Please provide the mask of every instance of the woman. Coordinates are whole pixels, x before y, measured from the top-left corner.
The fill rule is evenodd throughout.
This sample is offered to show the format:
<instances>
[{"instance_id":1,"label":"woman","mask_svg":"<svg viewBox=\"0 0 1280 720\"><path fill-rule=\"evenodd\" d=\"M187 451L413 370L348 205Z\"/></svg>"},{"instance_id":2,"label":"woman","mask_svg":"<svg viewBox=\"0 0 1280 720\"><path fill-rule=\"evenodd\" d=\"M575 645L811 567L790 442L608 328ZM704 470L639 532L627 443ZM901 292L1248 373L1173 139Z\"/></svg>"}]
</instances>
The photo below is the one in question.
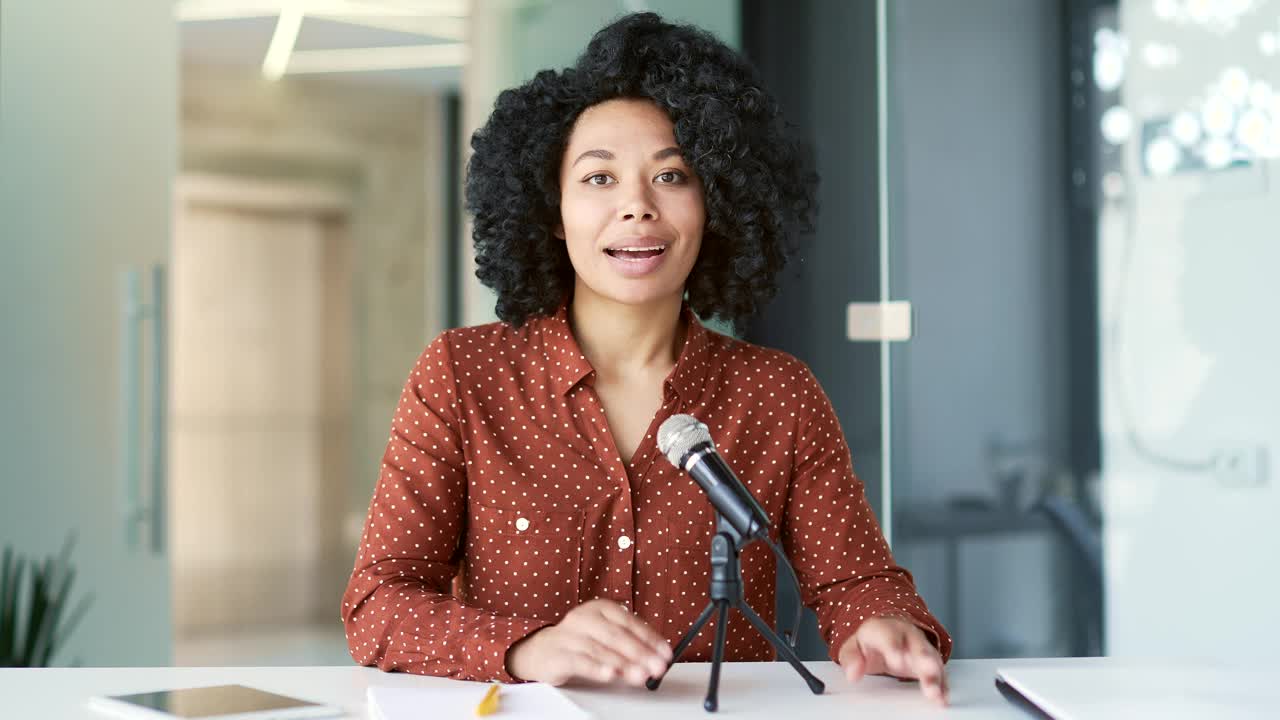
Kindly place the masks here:
<instances>
[{"instance_id":1,"label":"woman","mask_svg":"<svg viewBox=\"0 0 1280 720\"><path fill-rule=\"evenodd\" d=\"M950 638L919 597L908 572L895 565L868 505L830 403L806 365L787 355L705 330L693 313L743 323L774 291L789 231L809 225L813 187L773 103L741 56L702 31L636 13L599 31L573 69L540 72L529 84L502 93L487 125L475 134L467 184L480 279L496 291L499 323L447 331L430 343L411 372L399 404L342 614L354 659L380 668L476 680L613 681L637 684L664 671L674 645L706 604L713 511L696 484L659 455L655 430L674 413L691 413L709 426L718 449L768 512L801 581L804 603L816 611L823 637L851 681L871 672L919 679L925 696L944 704ZM757 543L741 555L747 601L772 624L775 586L773 558ZM771 647L736 613L728 623L727 659L770 660ZM713 635L705 629L683 659L708 659ZM457 596L449 590L460 564L466 569Z\"/></svg>"}]
</instances>

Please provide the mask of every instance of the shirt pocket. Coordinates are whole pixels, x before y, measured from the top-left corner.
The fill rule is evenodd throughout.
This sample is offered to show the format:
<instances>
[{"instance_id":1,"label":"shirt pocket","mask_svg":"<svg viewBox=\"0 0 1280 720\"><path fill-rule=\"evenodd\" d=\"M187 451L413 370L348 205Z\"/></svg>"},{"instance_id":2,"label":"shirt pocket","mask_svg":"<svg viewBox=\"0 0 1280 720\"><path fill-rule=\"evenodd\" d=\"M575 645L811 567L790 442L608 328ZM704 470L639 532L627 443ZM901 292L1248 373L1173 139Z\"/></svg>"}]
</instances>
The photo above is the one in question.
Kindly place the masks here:
<instances>
[{"instance_id":1,"label":"shirt pocket","mask_svg":"<svg viewBox=\"0 0 1280 720\"><path fill-rule=\"evenodd\" d=\"M469 504L469 519L466 554L467 603L505 615L551 621L557 621L579 604L579 580L583 515L581 510L568 511L548 510L529 507L511 508L473 503Z\"/></svg>"},{"instance_id":2,"label":"shirt pocket","mask_svg":"<svg viewBox=\"0 0 1280 720\"><path fill-rule=\"evenodd\" d=\"M716 530L714 513L708 503L698 503L678 515L672 513L663 515L659 523L665 528L662 537L662 554L664 558L664 581L661 586L663 593L663 622L672 626L668 630L683 632L708 602L710 585L710 546Z\"/></svg>"}]
</instances>

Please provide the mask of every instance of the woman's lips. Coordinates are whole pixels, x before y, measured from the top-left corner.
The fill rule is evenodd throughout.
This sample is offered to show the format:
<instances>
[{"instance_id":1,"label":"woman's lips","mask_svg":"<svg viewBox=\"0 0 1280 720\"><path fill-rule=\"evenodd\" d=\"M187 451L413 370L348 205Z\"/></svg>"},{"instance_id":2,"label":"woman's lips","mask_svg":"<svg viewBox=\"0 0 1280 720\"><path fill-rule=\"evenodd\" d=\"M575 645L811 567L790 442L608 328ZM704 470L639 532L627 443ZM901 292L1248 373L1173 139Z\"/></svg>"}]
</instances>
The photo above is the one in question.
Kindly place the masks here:
<instances>
[{"instance_id":1,"label":"woman's lips","mask_svg":"<svg viewBox=\"0 0 1280 720\"><path fill-rule=\"evenodd\" d=\"M666 255L665 248L658 250L649 250L638 252L632 252L625 250L606 250L605 253L609 259L609 263L618 273L628 277L640 277L653 272L664 262Z\"/></svg>"}]
</instances>

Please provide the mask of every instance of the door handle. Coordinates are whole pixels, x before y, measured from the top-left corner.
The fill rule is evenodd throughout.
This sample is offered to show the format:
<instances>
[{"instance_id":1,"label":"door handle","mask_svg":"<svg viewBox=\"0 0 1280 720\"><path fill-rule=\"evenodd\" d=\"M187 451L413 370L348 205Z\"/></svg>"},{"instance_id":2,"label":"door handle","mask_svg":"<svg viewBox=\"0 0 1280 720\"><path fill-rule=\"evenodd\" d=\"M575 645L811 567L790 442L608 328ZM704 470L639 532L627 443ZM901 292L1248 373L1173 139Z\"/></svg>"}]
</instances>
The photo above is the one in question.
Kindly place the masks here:
<instances>
[{"instance_id":1,"label":"door handle","mask_svg":"<svg viewBox=\"0 0 1280 720\"><path fill-rule=\"evenodd\" d=\"M848 304L846 318L846 335L848 340L860 342L904 342L911 339L913 331L913 311L910 301L888 301L884 302L854 302Z\"/></svg>"},{"instance_id":2,"label":"door handle","mask_svg":"<svg viewBox=\"0 0 1280 720\"><path fill-rule=\"evenodd\" d=\"M152 268L152 303L143 303L141 273L135 268L126 268L121 273L121 319L119 392L120 418L119 470L122 486L121 516L123 521L126 548L132 550L140 545L143 524L149 527L149 547L154 554L163 553L166 539L167 505L167 396L168 392L167 333L167 274L163 265ZM146 469L150 481L146 498L143 493L144 458L143 387L143 325L149 320L151 324L149 356L150 380L147 456Z\"/></svg>"}]
</instances>

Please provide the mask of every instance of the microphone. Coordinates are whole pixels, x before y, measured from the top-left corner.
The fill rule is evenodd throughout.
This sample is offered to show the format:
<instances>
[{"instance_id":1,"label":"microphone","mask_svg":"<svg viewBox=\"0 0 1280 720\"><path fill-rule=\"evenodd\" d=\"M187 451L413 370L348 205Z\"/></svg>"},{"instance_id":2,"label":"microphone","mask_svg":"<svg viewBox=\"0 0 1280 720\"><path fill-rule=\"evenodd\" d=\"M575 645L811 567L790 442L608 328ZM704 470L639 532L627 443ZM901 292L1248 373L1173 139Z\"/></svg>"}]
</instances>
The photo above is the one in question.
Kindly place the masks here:
<instances>
[{"instance_id":1,"label":"microphone","mask_svg":"<svg viewBox=\"0 0 1280 720\"><path fill-rule=\"evenodd\" d=\"M659 428L657 442L660 450L674 466L689 473L708 497L716 511L748 542L755 539L763 541L773 552L780 566L785 569L795 590L797 599L802 597L799 579L782 549L769 538L770 521L767 514L747 488L716 451L707 426L689 414L676 414L664 421ZM790 647L796 646L804 606L797 601L791 630L781 633Z\"/></svg>"},{"instance_id":2,"label":"microphone","mask_svg":"<svg viewBox=\"0 0 1280 720\"><path fill-rule=\"evenodd\" d=\"M689 473L708 497L717 512L744 538L762 538L767 540L770 522L766 513L749 491L716 451L707 426L689 414L676 414L664 421L659 428L657 442L660 450L674 466Z\"/></svg>"}]
</instances>

